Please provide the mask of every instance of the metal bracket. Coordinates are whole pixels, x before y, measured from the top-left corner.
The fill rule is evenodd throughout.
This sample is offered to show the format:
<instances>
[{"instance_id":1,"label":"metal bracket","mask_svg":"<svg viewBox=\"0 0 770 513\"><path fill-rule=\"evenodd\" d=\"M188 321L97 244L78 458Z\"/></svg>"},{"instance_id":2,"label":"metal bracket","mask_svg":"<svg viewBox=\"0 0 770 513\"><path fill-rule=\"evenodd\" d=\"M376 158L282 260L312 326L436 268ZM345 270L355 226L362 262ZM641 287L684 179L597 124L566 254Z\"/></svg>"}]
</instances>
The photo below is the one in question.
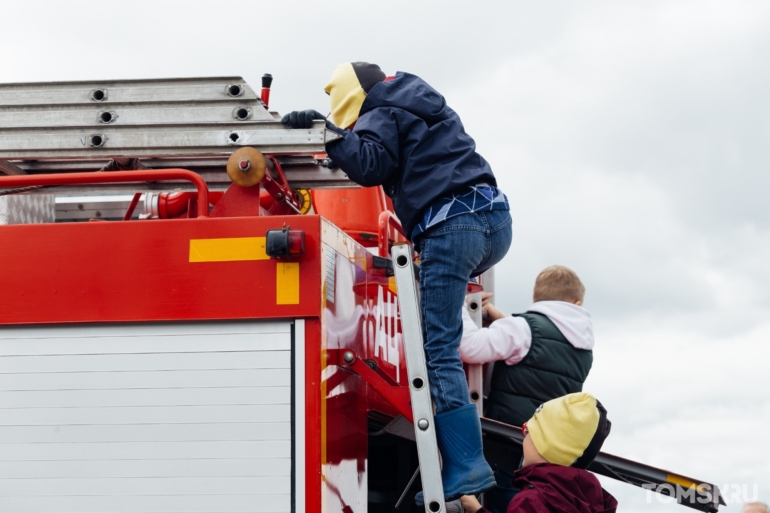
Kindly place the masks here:
<instances>
[{"instance_id":1,"label":"metal bracket","mask_svg":"<svg viewBox=\"0 0 770 513\"><path fill-rule=\"evenodd\" d=\"M394 273L392 261L388 258L383 257L376 255L372 255L372 269L385 269L385 276L394 276Z\"/></svg>"},{"instance_id":2,"label":"metal bracket","mask_svg":"<svg viewBox=\"0 0 770 513\"><path fill-rule=\"evenodd\" d=\"M354 351L349 349L342 349L338 350L328 350L329 354L333 352L337 353L337 365L347 368L360 376L376 391L381 395L403 415L408 420L413 423L413 417L409 389L401 386L395 382L388 376L377 369L371 368L367 363L360 359Z\"/></svg>"},{"instance_id":3,"label":"metal bracket","mask_svg":"<svg viewBox=\"0 0 770 513\"><path fill-rule=\"evenodd\" d=\"M277 202L269 209L272 214L283 214L294 213L301 214L302 205L299 203L297 194L289 185L280 163L277 159L271 156L264 156L268 163L264 177L260 183L264 188Z\"/></svg>"},{"instance_id":4,"label":"metal bracket","mask_svg":"<svg viewBox=\"0 0 770 513\"><path fill-rule=\"evenodd\" d=\"M5 175L23 175L27 174L27 172L14 164L4 160L0 160L0 174Z\"/></svg>"}]
</instances>

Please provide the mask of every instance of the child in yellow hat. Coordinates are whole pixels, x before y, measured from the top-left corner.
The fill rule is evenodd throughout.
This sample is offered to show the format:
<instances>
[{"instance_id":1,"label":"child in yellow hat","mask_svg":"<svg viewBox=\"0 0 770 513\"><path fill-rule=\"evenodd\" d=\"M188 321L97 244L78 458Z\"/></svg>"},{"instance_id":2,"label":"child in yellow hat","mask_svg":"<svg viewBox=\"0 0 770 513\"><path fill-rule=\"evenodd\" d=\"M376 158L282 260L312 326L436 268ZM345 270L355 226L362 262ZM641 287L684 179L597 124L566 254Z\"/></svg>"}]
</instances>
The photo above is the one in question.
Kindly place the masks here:
<instances>
[{"instance_id":1,"label":"child in yellow hat","mask_svg":"<svg viewBox=\"0 0 770 513\"><path fill-rule=\"evenodd\" d=\"M521 429L524 434L522 468L514 473L514 486L522 490L511 501L507 509L507 513L540 513L544 512L577 513L615 513L618 501L602 488L597 478L586 469L598 454L604 441L609 434L611 425L604 407L590 394L582 392L567 395L544 403ZM461 500L466 513L489 513L474 496L464 496Z\"/></svg>"}]
</instances>

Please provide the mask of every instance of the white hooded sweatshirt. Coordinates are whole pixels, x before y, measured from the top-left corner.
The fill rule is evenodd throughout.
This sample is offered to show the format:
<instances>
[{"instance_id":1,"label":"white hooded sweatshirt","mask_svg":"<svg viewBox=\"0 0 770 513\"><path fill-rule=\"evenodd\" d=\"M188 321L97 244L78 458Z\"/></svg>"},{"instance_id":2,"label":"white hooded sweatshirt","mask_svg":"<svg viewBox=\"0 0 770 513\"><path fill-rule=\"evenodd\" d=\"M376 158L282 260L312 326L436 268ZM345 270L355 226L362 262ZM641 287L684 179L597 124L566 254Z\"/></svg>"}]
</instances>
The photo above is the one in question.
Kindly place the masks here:
<instances>
[{"instance_id":1,"label":"white hooded sweatshirt","mask_svg":"<svg viewBox=\"0 0 770 513\"><path fill-rule=\"evenodd\" d=\"M465 305L462 309L463 323L463 334L459 350L462 362L475 364L503 360L509 365L513 365L523 360L531 347L532 337L529 325L524 318L510 316L494 321L489 328L478 328L471 318ZM591 316L586 309L571 303L559 301L540 301L531 305L526 311L540 313L548 317L575 348L589 350L594 347L594 340Z\"/></svg>"}]
</instances>

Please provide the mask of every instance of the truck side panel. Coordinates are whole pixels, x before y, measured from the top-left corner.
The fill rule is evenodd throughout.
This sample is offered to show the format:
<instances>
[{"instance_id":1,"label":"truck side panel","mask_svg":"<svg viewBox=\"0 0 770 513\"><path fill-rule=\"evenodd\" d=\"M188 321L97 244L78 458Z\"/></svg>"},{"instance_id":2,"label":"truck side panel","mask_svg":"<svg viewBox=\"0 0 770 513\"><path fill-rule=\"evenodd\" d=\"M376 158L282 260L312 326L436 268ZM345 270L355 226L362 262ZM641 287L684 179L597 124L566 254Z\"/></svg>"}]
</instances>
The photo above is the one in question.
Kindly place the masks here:
<instances>
[{"instance_id":1,"label":"truck side panel","mask_svg":"<svg viewBox=\"0 0 770 513\"><path fill-rule=\"evenodd\" d=\"M320 311L319 274L320 217L308 215L288 218L276 216L111 222L68 223L2 226L0 251L0 324L14 324L183 320L317 317ZM269 229L279 229L290 223L292 229L305 231L305 252L288 262L271 259L265 253L265 235Z\"/></svg>"},{"instance_id":2,"label":"truck side panel","mask_svg":"<svg viewBox=\"0 0 770 513\"><path fill-rule=\"evenodd\" d=\"M303 498L305 475L295 472L293 437L296 417L304 425L303 394L299 395L298 415L292 415L293 395L292 376L304 391L304 372L293 373L295 339L304 343L304 322L276 321L1 327L0 335L0 511L30 511L92 512L107 511L161 512L191 511L243 512L247 511L292 512L292 492Z\"/></svg>"}]
</instances>

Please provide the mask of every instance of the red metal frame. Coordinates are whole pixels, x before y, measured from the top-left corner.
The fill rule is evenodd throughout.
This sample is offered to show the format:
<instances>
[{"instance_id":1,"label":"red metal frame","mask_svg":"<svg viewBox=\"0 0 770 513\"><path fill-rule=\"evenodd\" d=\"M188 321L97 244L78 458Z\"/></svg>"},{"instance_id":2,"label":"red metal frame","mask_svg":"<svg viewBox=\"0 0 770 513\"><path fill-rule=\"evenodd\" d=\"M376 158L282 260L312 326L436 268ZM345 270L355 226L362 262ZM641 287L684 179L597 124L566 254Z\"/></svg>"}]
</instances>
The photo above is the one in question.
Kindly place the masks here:
<instances>
[{"instance_id":1,"label":"red metal frame","mask_svg":"<svg viewBox=\"0 0 770 513\"><path fill-rule=\"evenodd\" d=\"M0 177L0 188L39 186L89 184L178 180L186 180L192 182L197 188L197 197L198 217L208 217L209 193L206 183L200 175L188 170L173 168L172 169L121 171L82 173L68 173L7 176Z\"/></svg>"},{"instance_id":2,"label":"red metal frame","mask_svg":"<svg viewBox=\"0 0 770 513\"><path fill-rule=\"evenodd\" d=\"M9 225L0 227L0 291L0 324L96 322L132 322L174 320L293 318L320 315L320 216L291 216L291 228L305 231L306 253L295 259L299 266L299 302L295 304L277 304L278 261L272 259L190 262L190 241L194 239L221 239L265 236L268 229L282 229L288 218L277 216L214 218L116 222Z\"/></svg>"},{"instance_id":3,"label":"red metal frame","mask_svg":"<svg viewBox=\"0 0 770 513\"><path fill-rule=\"evenodd\" d=\"M290 187L280 164L277 159L271 156L265 156L270 164L267 168L264 176L260 183L264 188L276 201L268 210L272 215L292 215L300 212L301 206L296 197L296 193ZM275 172L275 176L271 176L271 172Z\"/></svg>"},{"instance_id":4,"label":"red metal frame","mask_svg":"<svg viewBox=\"0 0 770 513\"><path fill-rule=\"evenodd\" d=\"M322 453L321 446L326 443L322 438L321 422L322 410L321 386L322 366L322 325L319 318L306 319L305 326L305 415L307 428L305 432L305 497L306 503L298 508L310 512L321 512L322 492Z\"/></svg>"},{"instance_id":5,"label":"red metal frame","mask_svg":"<svg viewBox=\"0 0 770 513\"><path fill-rule=\"evenodd\" d=\"M367 417L370 412L412 419L397 307L390 284L372 268L372 254L351 239L336 247L337 273L333 273L338 291L335 302L326 304L322 276L329 277L322 244L323 223L319 216L260 216L234 207L257 206L259 188L229 191L231 201L208 215L209 193L203 180L194 173L182 169L0 177L0 187L190 179L198 189L197 201L189 192L186 203L197 207L198 219L18 225L0 226L0 291L0 324L74 323L236 319L305 318L305 454L305 490L305 510L320 513L344 498L359 497L343 507L343 511L363 513L367 505L359 483L366 479L367 439ZM268 229L281 229L286 224L305 233L306 253L291 260L299 265L300 295L298 304L277 304L278 266L285 263L265 258L243 261L191 261L191 240L264 237ZM403 237L403 230L391 212L380 216L379 241L387 256L390 236ZM349 364L340 357L349 348L354 356ZM384 346L380 344L379 329L385 329ZM374 369L366 364L371 360L377 363ZM358 462L352 471L350 461Z\"/></svg>"},{"instance_id":6,"label":"red metal frame","mask_svg":"<svg viewBox=\"0 0 770 513\"><path fill-rule=\"evenodd\" d=\"M379 256L389 257L390 253L390 240L396 241L398 236L394 234L393 238L390 237L392 227L397 233L404 237L404 241L408 239L398 218L391 211L387 210L380 214L378 226L378 250Z\"/></svg>"},{"instance_id":7,"label":"red metal frame","mask_svg":"<svg viewBox=\"0 0 770 513\"><path fill-rule=\"evenodd\" d=\"M137 192L134 195L124 215L123 220L126 221L131 219L140 199L142 194Z\"/></svg>"},{"instance_id":8,"label":"red metal frame","mask_svg":"<svg viewBox=\"0 0 770 513\"><path fill-rule=\"evenodd\" d=\"M374 390L380 394L408 420L413 423L413 416L409 389L397 383L385 374L373 369L365 362L359 358L355 351L351 350L329 350L330 360L334 360L336 364L349 369L362 377ZM347 357L352 360L348 362L345 358Z\"/></svg>"}]
</instances>

